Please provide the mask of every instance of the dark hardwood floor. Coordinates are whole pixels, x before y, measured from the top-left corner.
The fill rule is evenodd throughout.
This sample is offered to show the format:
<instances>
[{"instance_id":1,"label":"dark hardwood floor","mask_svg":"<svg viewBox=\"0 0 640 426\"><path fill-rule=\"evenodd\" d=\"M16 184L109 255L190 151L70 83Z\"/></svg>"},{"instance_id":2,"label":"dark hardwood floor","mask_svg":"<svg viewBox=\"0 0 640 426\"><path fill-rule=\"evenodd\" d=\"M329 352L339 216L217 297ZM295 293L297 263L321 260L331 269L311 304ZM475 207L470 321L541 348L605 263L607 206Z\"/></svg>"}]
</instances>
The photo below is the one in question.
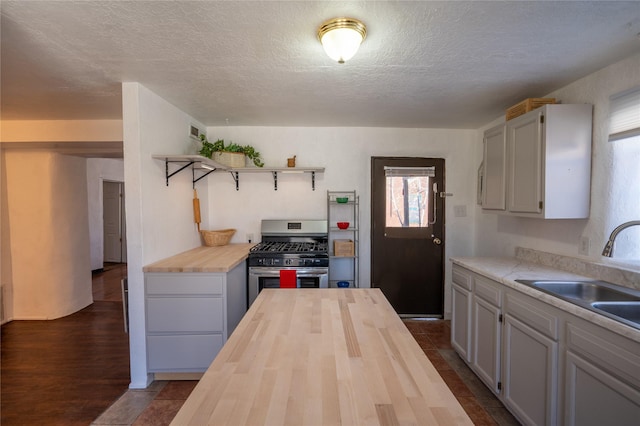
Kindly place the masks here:
<instances>
[{"instance_id":1,"label":"dark hardwood floor","mask_svg":"<svg viewBox=\"0 0 640 426\"><path fill-rule=\"evenodd\" d=\"M91 425L116 425L155 426L168 425L195 385L195 382L156 381L147 389L130 391L128 336L124 331L120 279L126 275L126 265L105 265L105 271L93 276L94 303L81 311L60 319L49 321L16 321L3 325L1 331L0 424L4 426L23 425ZM408 328L476 425L517 425L518 423L452 350L450 343L450 325L448 321L420 321L404 320Z\"/></svg>"},{"instance_id":2,"label":"dark hardwood floor","mask_svg":"<svg viewBox=\"0 0 640 426\"><path fill-rule=\"evenodd\" d=\"M88 425L124 393L129 386L129 353L128 336L124 331L120 284L120 279L126 272L126 266L122 265L93 276L93 281L101 284L94 287L94 303L85 309L63 318L49 321L13 321L2 326L1 331L0 423L4 426L11 425Z\"/></svg>"}]
</instances>

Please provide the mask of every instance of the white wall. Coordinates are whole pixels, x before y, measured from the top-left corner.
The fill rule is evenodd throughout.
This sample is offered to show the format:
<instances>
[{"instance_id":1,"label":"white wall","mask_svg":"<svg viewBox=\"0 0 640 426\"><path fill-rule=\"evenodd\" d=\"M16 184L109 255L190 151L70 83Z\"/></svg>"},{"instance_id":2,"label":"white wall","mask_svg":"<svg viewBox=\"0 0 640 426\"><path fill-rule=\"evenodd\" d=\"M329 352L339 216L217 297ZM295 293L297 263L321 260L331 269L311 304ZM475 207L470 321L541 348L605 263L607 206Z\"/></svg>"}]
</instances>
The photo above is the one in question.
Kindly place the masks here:
<instances>
[{"instance_id":1,"label":"white wall","mask_svg":"<svg viewBox=\"0 0 640 426\"><path fill-rule=\"evenodd\" d=\"M103 211L103 181L124 182L124 162L120 159L89 158L87 161L87 177L88 209L91 270L96 270L103 267L104 253Z\"/></svg>"},{"instance_id":2,"label":"white wall","mask_svg":"<svg viewBox=\"0 0 640 426\"><path fill-rule=\"evenodd\" d=\"M0 131L2 142L22 142L26 143L43 142L57 142L61 143L82 142L99 142L122 141L122 120L3 120Z\"/></svg>"},{"instance_id":3,"label":"white wall","mask_svg":"<svg viewBox=\"0 0 640 426\"><path fill-rule=\"evenodd\" d=\"M449 291L451 278L450 256L513 255L515 245L570 255L576 255L579 236L588 235L592 240L592 257L596 258L611 224L618 221L606 195L610 189L611 148L604 135L609 95L640 83L640 56L634 56L550 94L565 103L586 102L595 104L593 182L591 219L552 221L506 217L482 213L476 205L476 173L481 160L482 130L499 121L500 117L479 131L428 129L231 127L209 127L206 132L210 141L220 138L242 144L251 144L262 153L267 166L284 166L288 157L297 154L297 166L326 167L325 173L316 176L316 190L312 192L309 176L279 174L279 191L273 191L273 180L270 174L241 174L239 192L228 173L214 173L197 184L202 207L203 229L235 227L238 231L232 242L244 242L248 233L260 236L260 219L285 217L326 218L326 190L357 190L361 197L361 280L366 285L370 279L370 156L407 156L440 157L446 160L446 191L455 194L446 200L446 284L445 315L450 313ZM197 148L188 135L189 124L201 125L139 84L123 83L123 98L125 167L131 320L130 346L131 350L132 387L145 387L147 383L144 330L144 302L142 266L198 245L200 240L192 221L192 186L189 171L172 177L169 188L164 184L164 163L151 158L152 154L196 153ZM453 206L466 206L469 216L460 218L453 217Z\"/></svg>"},{"instance_id":4,"label":"white wall","mask_svg":"<svg viewBox=\"0 0 640 426\"><path fill-rule=\"evenodd\" d=\"M446 244L445 248L446 286L445 314L450 312L449 292L451 267L448 257L473 255L473 209L476 193L475 179L477 166L469 152L473 151L478 132L465 130L368 128L292 128L270 127L209 127L206 134L209 140L223 139L244 145L249 144L261 152L266 166L285 167L287 158L296 155L296 167L325 167L325 172L316 176L316 190L312 192L310 175L278 174L278 190L274 191L272 174L240 174L240 190L236 191L232 178L226 173L216 173L209 177L209 199L208 211L203 210L203 217L210 229L231 227L238 230L231 242L244 242L249 232L259 239L261 219L296 218L327 219L326 190L356 190L360 196L361 205L360 248L360 275L362 287L370 287L370 193L371 179L370 162L372 156L407 156L444 158L446 170L446 191L455 195L446 199ZM470 216L460 218L452 216L455 205L465 205Z\"/></svg>"},{"instance_id":5,"label":"white wall","mask_svg":"<svg viewBox=\"0 0 640 426\"><path fill-rule=\"evenodd\" d=\"M165 163L152 158L152 154L172 154L193 153L195 148L193 141L189 136L190 125L194 124L203 130L204 126L138 83L123 83L123 126L124 148L125 202L126 206L128 273L130 320L131 388L145 388L150 380L146 372L146 348L145 339L143 266L153 262L200 245L200 237L193 222L192 198L193 194L190 171L183 171L172 178L169 186L165 186ZM206 206L206 182L202 182L201 200Z\"/></svg>"},{"instance_id":6,"label":"white wall","mask_svg":"<svg viewBox=\"0 0 640 426\"><path fill-rule=\"evenodd\" d=\"M11 304L11 319L53 319L68 315L87 306L92 303L91 275L89 264L89 248L86 175L86 159L39 151L7 150L2 152L4 157L3 198L3 233L2 238L3 254L2 275L7 299L5 303Z\"/></svg>"},{"instance_id":7,"label":"white wall","mask_svg":"<svg viewBox=\"0 0 640 426\"><path fill-rule=\"evenodd\" d=\"M267 166L285 166L287 157L297 154L297 165L325 167L327 171L316 176L316 190L312 191L309 175L279 175L279 190L274 192L272 174L241 174L240 191L236 191L234 182L228 173L215 173L196 184L202 208L203 229L233 227L239 230L232 242L246 241L246 233L260 234L260 220L264 218L298 217L326 219L326 189L355 189L361 194L362 210L362 282L369 283L370 173L370 156L417 156L446 158L446 190L456 195L447 201L447 256L472 254L472 217L453 218L453 205L466 205L470 211L475 200L475 182L471 185L476 169L468 155L477 136L477 131L446 130L347 128L287 128L227 127L207 129L209 139L220 138L254 146L261 151ZM151 158L152 154L193 154L199 148L188 135L190 123L205 128L187 115L137 83L123 83L125 201L127 206L129 303L130 309L131 388L146 387L150 378L146 375L143 266L158 260L200 245L201 241L193 222L191 173L187 170L172 177L169 186L165 186L165 163ZM447 289L450 284L450 264L446 261Z\"/></svg>"},{"instance_id":8,"label":"white wall","mask_svg":"<svg viewBox=\"0 0 640 426\"><path fill-rule=\"evenodd\" d=\"M7 182L6 171L6 159L4 151L0 149L0 303L0 324L7 321L13 316L12 295L10 287L12 280L12 276L10 242L10 226L8 218L8 198L6 180Z\"/></svg>"},{"instance_id":9,"label":"white wall","mask_svg":"<svg viewBox=\"0 0 640 426\"><path fill-rule=\"evenodd\" d=\"M640 219L640 202L637 197L621 196L625 192L629 194L628 187L613 182L614 172L620 170L621 162L613 160L615 144L608 142L608 130L609 96L640 84L640 55L635 55L581 79L543 97L554 97L563 103L589 103L594 105L592 156L592 181L590 218L581 220L547 220L507 217L481 212L480 208L476 207L476 254L488 256L497 255L513 255L515 246L520 246L554 253L600 261L604 259L600 254L609 234L613 228L623 222L634 219ZM588 237L591 241L590 256L579 256L578 245L582 235ZM619 248L620 253L627 251L640 253L640 244L636 238L625 249ZM480 133L476 142L476 162L480 161L482 154L482 137ZM482 128L487 128L503 120L499 119ZM631 229L625 232L638 232Z\"/></svg>"},{"instance_id":10,"label":"white wall","mask_svg":"<svg viewBox=\"0 0 640 426\"><path fill-rule=\"evenodd\" d=\"M24 318L53 318L71 313L91 303L91 268L87 205L88 199L86 159L62 154L85 155L90 152L100 155L117 155L122 153L122 120L2 120L0 124L0 137L4 163L6 159L4 154L8 153L14 164L21 164L20 168L10 167L16 175L8 180L6 166L2 171L2 285L6 320ZM18 306L14 315L14 275L26 278L21 268L25 258L33 254L36 264L43 275L38 280L52 276L56 278L49 283L53 286L46 292L35 283L17 288L16 303L36 304L49 293L53 295L40 310ZM37 253L31 253L21 248L12 236L32 231L37 227L43 235L35 245L38 249ZM33 218L33 230L21 229L20 219L15 216L16 209L26 209L27 217ZM29 188L34 189L29 193L30 199L23 199L20 194L26 193ZM75 294L69 294L69 289L77 285L79 291ZM66 247L77 237L77 248ZM56 190L50 190L51 181L57 185ZM21 175L24 170L31 170L25 177ZM57 244L56 249L52 249L46 244ZM59 306L55 308L47 306L59 302ZM48 242L52 235L57 242ZM67 236L66 232L73 232L73 237ZM76 300L69 305L69 299ZM58 197L51 200L46 197ZM27 289L35 294L30 295Z\"/></svg>"}]
</instances>

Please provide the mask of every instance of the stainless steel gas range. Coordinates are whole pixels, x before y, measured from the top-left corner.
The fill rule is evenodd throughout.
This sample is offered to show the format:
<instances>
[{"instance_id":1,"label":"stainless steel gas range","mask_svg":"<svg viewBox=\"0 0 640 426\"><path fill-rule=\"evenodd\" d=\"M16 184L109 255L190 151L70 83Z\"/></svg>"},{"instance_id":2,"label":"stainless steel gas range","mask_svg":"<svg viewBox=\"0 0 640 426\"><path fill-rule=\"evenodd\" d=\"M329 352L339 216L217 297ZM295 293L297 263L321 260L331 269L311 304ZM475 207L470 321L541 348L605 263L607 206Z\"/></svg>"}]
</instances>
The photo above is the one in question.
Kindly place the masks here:
<instances>
[{"instance_id":1,"label":"stainless steel gas range","mask_svg":"<svg viewBox=\"0 0 640 426\"><path fill-rule=\"evenodd\" d=\"M261 224L262 242L251 249L248 258L248 302L250 306L263 288L280 288L284 287L307 288L328 288L328 280L329 258L327 249L328 243L328 235L327 224L326 220L263 220Z\"/></svg>"}]
</instances>

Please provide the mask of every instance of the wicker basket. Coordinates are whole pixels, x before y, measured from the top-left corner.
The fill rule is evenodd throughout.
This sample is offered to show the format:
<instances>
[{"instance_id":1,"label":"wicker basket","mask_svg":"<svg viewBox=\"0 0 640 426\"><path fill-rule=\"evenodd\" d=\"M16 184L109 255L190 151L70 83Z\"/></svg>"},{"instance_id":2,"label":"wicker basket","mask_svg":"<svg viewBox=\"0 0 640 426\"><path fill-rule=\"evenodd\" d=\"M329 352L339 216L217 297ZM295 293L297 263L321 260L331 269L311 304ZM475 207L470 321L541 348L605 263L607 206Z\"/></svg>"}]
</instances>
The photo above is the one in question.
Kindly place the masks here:
<instances>
[{"instance_id":1,"label":"wicker basket","mask_svg":"<svg viewBox=\"0 0 640 426\"><path fill-rule=\"evenodd\" d=\"M222 246L227 245L236 231L235 229L224 229L222 230L217 230L213 231L201 230L200 232L202 235L206 246Z\"/></svg>"},{"instance_id":2,"label":"wicker basket","mask_svg":"<svg viewBox=\"0 0 640 426\"><path fill-rule=\"evenodd\" d=\"M221 164L234 168L241 168L245 167L245 153L227 152L214 152L212 156L213 160Z\"/></svg>"},{"instance_id":3,"label":"wicker basket","mask_svg":"<svg viewBox=\"0 0 640 426\"><path fill-rule=\"evenodd\" d=\"M506 121L510 120L533 110L547 104L555 104L555 98L529 98L509 108L506 112Z\"/></svg>"}]
</instances>

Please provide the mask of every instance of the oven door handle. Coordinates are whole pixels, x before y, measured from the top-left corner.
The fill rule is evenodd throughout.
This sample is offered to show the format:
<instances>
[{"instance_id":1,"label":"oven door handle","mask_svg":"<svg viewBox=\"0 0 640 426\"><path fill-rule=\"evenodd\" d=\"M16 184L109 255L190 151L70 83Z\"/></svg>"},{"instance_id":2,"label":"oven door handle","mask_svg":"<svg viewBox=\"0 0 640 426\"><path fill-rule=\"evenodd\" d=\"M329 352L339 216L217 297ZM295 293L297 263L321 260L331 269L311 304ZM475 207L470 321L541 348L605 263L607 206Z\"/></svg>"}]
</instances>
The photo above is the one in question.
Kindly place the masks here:
<instances>
[{"instance_id":1,"label":"oven door handle","mask_svg":"<svg viewBox=\"0 0 640 426\"><path fill-rule=\"evenodd\" d=\"M322 270L318 270L318 268L308 269L310 268L265 268L260 267L256 268L249 268L249 275L262 276L270 276L274 277L279 276L281 270L295 270L297 277L319 277L328 274L328 268L323 268Z\"/></svg>"}]
</instances>

